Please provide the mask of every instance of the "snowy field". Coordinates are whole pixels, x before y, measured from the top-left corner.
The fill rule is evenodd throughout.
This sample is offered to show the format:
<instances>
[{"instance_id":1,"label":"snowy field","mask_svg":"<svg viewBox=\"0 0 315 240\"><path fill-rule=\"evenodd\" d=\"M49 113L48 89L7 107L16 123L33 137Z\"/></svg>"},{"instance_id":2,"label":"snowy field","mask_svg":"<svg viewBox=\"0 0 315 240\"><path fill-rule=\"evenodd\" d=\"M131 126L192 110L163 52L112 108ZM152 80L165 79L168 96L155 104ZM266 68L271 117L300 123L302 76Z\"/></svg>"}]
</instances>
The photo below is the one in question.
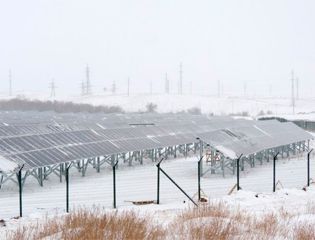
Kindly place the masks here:
<instances>
[{"instance_id":1,"label":"snowy field","mask_svg":"<svg viewBox=\"0 0 315 240\"><path fill-rule=\"evenodd\" d=\"M224 178L220 175L208 175L202 178L202 189L211 201L223 202L236 211L242 209L256 216L272 212L285 211L298 215L294 221L297 222L303 220L310 224L315 224L315 216L308 211L315 211L315 186L313 185L305 191L301 189L306 185L306 157L301 155L293 159L277 160L277 180L280 180L283 188L280 185L276 193L272 193L272 163L265 163L254 168L246 167L245 171L241 173L241 186L243 190L227 195L236 182L236 176L229 175ZM126 166L120 167L117 171L117 204L118 210L135 210L139 213L148 214L154 213L154 217L159 223L164 224L170 223L181 210L189 208L193 206L185 196L161 174L161 182L160 205L152 204L153 205L135 206L126 201L135 200L156 200L156 175L157 169L154 164L149 163L130 167ZM37 222L46 217L61 216L65 213L65 183L59 183L58 177L51 176L42 188L37 183L29 178L24 189L24 199L23 203L24 217L18 220L11 218L18 215L18 187L12 184L4 186L0 193L0 219L5 219L7 227L0 227L0 237L5 234L7 230L15 229L19 226ZM103 168L100 173L96 173L93 169L89 169L86 177L81 177L76 170L71 171L70 190L70 206L72 211L81 207L93 208L95 205L110 211L112 207L112 171L108 168ZM197 186L197 160L195 156L190 158L169 160L162 163L162 168L191 196L195 195L194 199L196 200ZM310 176L315 176L315 164L313 159L313 165Z\"/></svg>"},{"instance_id":2,"label":"snowy field","mask_svg":"<svg viewBox=\"0 0 315 240\"><path fill-rule=\"evenodd\" d=\"M55 98L49 98L48 95L29 93L22 93L17 96L27 99L34 100L47 100L70 101L76 103L84 103L99 106L120 106L124 111L131 112L145 111L147 103L153 103L157 104L157 111L163 113L185 111L191 108L197 108L201 109L203 113L212 113L217 115L234 114L239 114L243 112L246 112L252 116L255 116L262 111L267 112L277 115L288 114L292 114L293 111L290 98L272 97L241 97L225 96L221 97L211 96L187 95L143 94L127 96L128 95L106 95L102 94L87 96L66 96L68 97L58 96ZM296 101L295 113L308 113L315 110L315 98L302 98ZM5 96L0 96L0 99L9 99Z\"/></svg>"},{"instance_id":3,"label":"snowy field","mask_svg":"<svg viewBox=\"0 0 315 240\"><path fill-rule=\"evenodd\" d=\"M235 209L241 208L258 215L264 212L277 211L283 207L290 212L297 212L305 217L309 223L315 223L315 215L305 216L306 207L313 204L315 214L315 186L313 185L305 191L301 189L306 185L306 154L289 159L278 159L277 164L277 180L281 183L276 193L272 193L272 162L259 164L254 169L245 164L245 171L241 172L240 184L243 190L227 195L236 182L236 176L231 174L227 170L224 178L221 174L207 174L201 178L201 187L203 191L211 201L223 201ZM221 98L200 96L153 95L133 96L100 96L59 98L58 100L71 101L78 103L87 103L95 105L120 106L126 111L144 111L146 104L152 102L158 104L158 112L176 112L195 107L199 108L205 113L223 114L248 112L255 117L262 109L264 112L271 111L276 115L290 114L292 110L289 99L279 98L248 98L226 97ZM170 221L179 210L188 208L192 206L188 199L161 173L161 180L160 205L135 206L130 201L156 200L157 170L156 165L149 160L143 165L135 165L131 167L121 164L116 172L117 186L117 206L118 210L132 209L137 211L154 213L158 221L163 222ZM33 177L28 177L25 184L23 194L23 218L18 220L12 218L19 215L19 198L17 185L11 182L6 183L0 191L0 220L4 219L7 223L8 228L0 227L0 238L7 229L13 229L22 224L28 224L43 218L47 215L52 216L65 213L66 199L66 191L65 180L60 184L58 176L51 175L41 188ZM104 165L99 174L90 165L84 178L76 169L71 169L70 176L70 205L71 211L80 207L88 207L99 206L111 212L113 201L112 178L112 168ZM197 196L197 157L193 157L164 160L161 166L186 192L196 200ZM304 112L311 113L315 108L315 99L302 99L297 101L296 112ZM315 180L315 155L312 155L311 176ZM29 97L29 99L50 100L44 97ZM314 148L314 141L311 146Z\"/></svg>"},{"instance_id":4,"label":"snowy field","mask_svg":"<svg viewBox=\"0 0 315 240\"><path fill-rule=\"evenodd\" d=\"M76 208L79 206L88 206L98 205L108 208L112 208L112 172L110 168L103 168L100 173L96 173L94 169L89 168L85 177L81 177L79 172L72 168L70 179L70 208ZM116 171L117 183L117 208L123 208L133 206L129 201L140 200L156 200L157 169L154 163L148 163L144 165L135 165L132 167L122 166ZM53 210L64 211L65 207L65 182L59 184L59 177L51 175L48 180L44 182L44 187L40 187L36 181L30 177L27 180L24 188L23 199L23 207L24 217L36 212L44 212ZM197 157L192 157L185 159L181 159L165 160L161 166L191 197L197 193ZM294 159L277 160L277 178L285 188L291 188L302 189L306 184L306 160L305 156L301 156ZM272 189L272 164L264 162L263 165L258 165L254 168L246 167L244 172L241 172L241 186L243 190L261 193L271 193ZM202 189L210 199L225 196L236 183L236 177L233 175L228 175L224 178L220 174L212 175L208 174L202 178L201 183ZM3 218L7 219L18 215L19 211L18 204L18 188L14 183L4 185L0 192L0 219ZM161 206L151 206L156 209L163 208L169 204L180 208L184 201L189 201L161 172L161 191L160 196ZM314 167L312 168L312 176L315 176Z\"/></svg>"}]
</instances>

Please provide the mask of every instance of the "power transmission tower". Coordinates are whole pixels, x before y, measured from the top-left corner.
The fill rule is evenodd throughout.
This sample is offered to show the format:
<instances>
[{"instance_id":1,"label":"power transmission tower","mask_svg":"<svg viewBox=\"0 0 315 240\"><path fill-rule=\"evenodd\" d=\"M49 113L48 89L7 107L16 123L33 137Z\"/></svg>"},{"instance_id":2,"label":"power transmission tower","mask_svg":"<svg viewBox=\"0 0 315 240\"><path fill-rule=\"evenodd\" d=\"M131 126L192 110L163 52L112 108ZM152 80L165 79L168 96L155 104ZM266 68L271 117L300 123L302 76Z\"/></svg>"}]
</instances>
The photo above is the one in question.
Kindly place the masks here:
<instances>
[{"instance_id":1,"label":"power transmission tower","mask_svg":"<svg viewBox=\"0 0 315 240\"><path fill-rule=\"evenodd\" d=\"M12 96L12 73L10 68L9 73L9 96Z\"/></svg>"},{"instance_id":2,"label":"power transmission tower","mask_svg":"<svg viewBox=\"0 0 315 240\"><path fill-rule=\"evenodd\" d=\"M153 88L152 79L150 82L150 95L154 94L153 93Z\"/></svg>"},{"instance_id":3,"label":"power transmission tower","mask_svg":"<svg viewBox=\"0 0 315 240\"><path fill-rule=\"evenodd\" d=\"M220 87L221 83L220 85L220 80L218 80L217 83L217 97L220 98L221 94L221 85Z\"/></svg>"},{"instance_id":4,"label":"power transmission tower","mask_svg":"<svg viewBox=\"0 0 315 240\"><path fill-rule=\"evenodd\" d=\"M116 93L116 84L114 80L112 84L112 88L111 91L112 89L112 94L115 95Z\"/></svg>"},{"instance_id":5,"label":"power transmission tower","mask_svg":"<svg viewBox=\"0 0 315 240\"><path fill-rule=\"evenodd\" d=\"M52 82L50 84L51 94L50 92L50 97L54 98L56 95L56 91L55 90L56 88L54 80L52 80Z\"/></svg>"},{"instance_id":6,"label":"power transmission tower","mask_svg":"<svg viewBox=\"0 0 315 240\"><path fill-rule=\"evenodd\" d=\"M86 95L90 95L91 94L91 90L90 75L90 70L88 64L86 67Z\"/></svg>"},{"instance_id":7,"label":"power transmission tower","mask_svg":"<svg viewBox=\"0 0 315 240\"><path fill-rule=\"evenodd\" d=\"M246 98L247 94L247 84L245 81L243 87L244 94L244 98Z\"/></svg>"},{"instance_id":8,"label":"power transmission tower","mask_svg":"<svg viewBox=\"0 0 315 240\"><path fill-rule=\"evenodd\" d=\"M299 100L299 79L300 78L296 77L296 100Z\"/></svg>"},{"instance_id":9,"label":"power transmission tower","mask_svg":"<svg viewBox=\"0 0 315 240\"><path fill-rule=\"evenodd\" d=\"M192 87L192 81L190 81L190 95L192 95L193 90L192 89L193 85Z\"/></svg>"},{"instance_id":10,"label":"power transmission tower","mask_svg":"<svg viewBox=\"0 0 315 240\"><path fill-rule=\"evenodd\" d=\"M294 115L295 112L295 98L294 83L295 79L294 76L294 72L292 69L291 76L292 74L291 79L291 104L293 112Z\"/></svg>"},{"instance_id":11,"label":"power transmission tower","mask_svg":"<svg viewBox=\"0 0 315 240\"><path fill-rule=\"evenodd\" d=\"M183 94L183 67L181 62L180 61L179 70L179 83L178 94L181 95Z\"/></svg>"},{"instance_id":12,"label":"power transmission tower","mask_svg":"<svg viewBox=\"0 0 315 240\"><path fill-rule=\"evenodd\" d=\"M127 85L127 96L130 96L130 79L128 76Z\"/></svg>"},{"instance_id":13,"label":"power transmission tower","mask_svg":"<svg viewBox=\"0 0 315 240\"><path fill-rule=\"evenodd\" d=\"M170 89L168 77L167 73L165 73L165 93L168 94L170 93Z\"/></svg>"},{"instance_id":14,"label":"power transmission tower","mask_svg":"<svg viewBox=\"0 0 315 240\"><path fill-rule=\"evenodd\" d=\"M81 87L81 96L84 96L86 93L86 88L84 80L82 80Z\"/></svg>"}]
</instances>

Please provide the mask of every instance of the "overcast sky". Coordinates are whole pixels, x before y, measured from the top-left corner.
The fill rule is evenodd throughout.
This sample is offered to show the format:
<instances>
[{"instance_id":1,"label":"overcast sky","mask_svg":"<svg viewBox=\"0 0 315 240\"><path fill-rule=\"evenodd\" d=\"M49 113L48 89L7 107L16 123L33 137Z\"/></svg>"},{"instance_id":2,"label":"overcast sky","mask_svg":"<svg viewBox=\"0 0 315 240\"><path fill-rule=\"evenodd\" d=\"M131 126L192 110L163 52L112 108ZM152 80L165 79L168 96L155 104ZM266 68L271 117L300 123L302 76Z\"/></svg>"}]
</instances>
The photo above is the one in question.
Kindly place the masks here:
<instances>
[{"instance_id":1,"label":"overcast sky","mask_svg":"<svg viewBox=\"0 0 315 240\"><path fill-rule=\"evenodd\" d=\"M0 94L8 91L8 71L12 68L14 90L35 91L48 92L49 83L53 77L58 87L57 94L80 94L80 81L85 78L85 66L89 63L94 93L110 85L116 80L118 91L125 92L128 75L132 83L131 92L149 91L150 80L157 92L163 92L165 72L168 72L172 92L177 92L179 63L183 62L184 92L189 92L189 84L193 81L193 92L200 94L215 94L217 90L217 81L221 82L225 93L242 94L245 81L248 91L268 95L271 84L274 95L290 96L289 80L292 68L300 79L301 90L310 96L315 82L315 0L309 0L207 0L203 1L165 0L112 0L0 0Z\"/></svg>"}]
</instances>

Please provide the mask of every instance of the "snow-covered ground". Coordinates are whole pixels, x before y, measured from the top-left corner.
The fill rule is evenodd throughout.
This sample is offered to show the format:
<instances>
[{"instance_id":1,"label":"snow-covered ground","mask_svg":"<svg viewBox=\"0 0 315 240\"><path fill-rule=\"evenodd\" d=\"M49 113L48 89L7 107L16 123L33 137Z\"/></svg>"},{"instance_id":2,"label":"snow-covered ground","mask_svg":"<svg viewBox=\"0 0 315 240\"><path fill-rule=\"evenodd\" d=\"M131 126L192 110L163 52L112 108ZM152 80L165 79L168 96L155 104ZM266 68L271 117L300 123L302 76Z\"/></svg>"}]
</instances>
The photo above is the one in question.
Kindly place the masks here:
<instances>
[{"instance_id":1,"label":"snow-covered ground","mask_svg":"<svg viewBox=\"0 0 315 240\"><path fill-rule=\"evenodd\" d=\"M269 111L276 115L285 114L291 114L293 111L290 98L272 97L229 97L225 96L221 97L193 95L188 95L142 94L128 96L126 95L105 95L103 94L87 96L58 96L54 99L42 94L23 93L18 96L28 99L68 101L76 103L84 103L91 104L96 106L100 105L113 106L121 106L123 110L131 112L145 111L147 103L156 103L158 112L177 112L193 108L200 108L203 113L213 113L217 115L228 114L238 114L244 112L246 112L254 117L262 111L265 113ZM296 100L295 113L304 112L308 113L314 111L315 111L315 99L312 98ZM0 96L0 99L8 99L8 97Z\"/></svg>"},{"instance_id":2,"label":"snow-covered ground","mask_svg":"<svg viewBox=\"0 0 315 240\"><path fill-rule=\"evenodd\" d=\"M306 191L302 190L306 183L306 166L305 155L289 160L279 160L277 164L277 179L281 181L284 188L279 187L276 193L272 193L272 163L267 163L245 171L241 176L241 185L243 190L226 195L236 182L235 176L230 175L224 178L218 175L206 176L202 178L202 189L211 201L223 202L233 210L242 209L256 216L272 212L287 211L291 214L300 216L295 221L305 220L309 223L315 223L315 216L312 212L315 208L315 186L308 187ZM156 200L156 167L152 164L147 164L143 166L123 167L117 171L117 202L119 210L131 209L141 213L153 213L157 221L164 224L170 223L181 209L186 209L192 206L188 199L162 175L161 180L161 205L155 205L133 206L128 200ZM0 192L0 217L6 220L6 227L0 227L0 238L9 230L15 229L19 226L29 224L45 218L64 214L65 200L65 183L59 183L57 177L51 177L44 187L40 187L33 181L28 181L25 186L24 193L24 217L20 219L11 219L18 214L18 190L15 185L5 186ZM96 173L90 168L86 177L81 177L78 172L72 170L70 189L71 209L82 207L92 207L96 205L110 210L112 202L112 175L110 169L102 169L101 173ZM163 163L162 168L192 197L197 191L197 158L193 158L169 160ZM312 176L315 175L314 168L312 166Z\"/></svg>"},{"instance_id":3,"label":"snow-covered ground","mask_svg":"<svg viewBox=\"0 0 315 240\"><path fill-rule=\"evenodd\" d=\"M103 168L99 174L94 171L96 170L89 168L85 177L81 177L79 173L73 168L70 178L70 200L71 208L84 205L87 206L98 205L110 208L112 207L112 173L110 168ZM157 170L155 164L149 163L141 166L139 165L131 167L122 166L116 171L117 181L117 204L118 208L122 208L131 206L130 200L156 200L156 192ZM65 207L65 183L59 183L58 176L52 176L44 183L44 187L40 187L32 177L27 179L24 189L23 198L23 210L25 216L40 211L50 211L53 209L59 209L63 211ZM193 157L185 159L178 159L168 160L162 163L162 167L191 197L197 193L197 157ZM290 160L279 160L277 164L277 178L285 188L292 188L301 189L306 183L306 160L305 156L301 156ZM272 163L265 163L254 168L246 167L245 171L241 173L241 187L245 190L249 191L271 193L272 189ZM224 178L220 175L207 175L202 178L201 188L209 198L215 198L225 196L236 183L236 179L234 175L228 175ZM19 211L18 192L18 188L14 183L4 185L0 192L0 218L10 218L18 215ZM154 206L154 209L172 204L179 206L188 199L162 174L161 181L161 206ZM314 167L312 168L312 176L315 176Z\"/></svg>"}]
</instances>

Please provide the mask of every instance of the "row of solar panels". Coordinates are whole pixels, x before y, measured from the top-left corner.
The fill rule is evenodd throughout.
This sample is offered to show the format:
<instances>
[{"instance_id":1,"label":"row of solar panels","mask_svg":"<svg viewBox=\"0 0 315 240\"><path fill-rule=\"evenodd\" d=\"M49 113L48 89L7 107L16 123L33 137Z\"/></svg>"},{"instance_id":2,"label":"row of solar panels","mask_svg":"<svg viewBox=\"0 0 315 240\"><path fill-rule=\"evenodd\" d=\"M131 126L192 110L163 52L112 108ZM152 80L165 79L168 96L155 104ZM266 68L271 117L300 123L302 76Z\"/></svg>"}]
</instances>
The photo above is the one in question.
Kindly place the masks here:
<instances>
[{"instance_id":1,"label":"row of solar panels","mask_svg":"<svg viewBox=\"0 0 315 240\"><path fill-rule=\"evenodd\" d=\"M144 137L124 139L108 140L103 140L95 142L89 142L54 146L47 148L11 154L5 156L5 157L18 163L24 163L27 169L56 164L64 162L113 154L141 150L158 148L182 144L195 142L197 136L219 150L228 157L233 158L240 154L248 155L262 150L310 139L310 135L292 124L283 124L273 121L267 122L251 122L247 127L233 128L228 128L200 133L190 133L170 135L166 136ZM87 131L83 131L81 136L87 134L91 134Z\"/></svg>"},{"instance_id":2,"label":"row of solar panels","mask_svg":"<svg viewBox=\"0 0 315 240\"><path fill-rule=\"evenodd\" d=\"M45 130L32 132L33 128L29 128L30 132L21 136L3 136L0 140L0 155L19 164L25 164L25 168L35 168L75 160L119 153L178 145L182 144L196 142L196 136L201 138L205 141L221 151L227 156L232 158L242 153L246 155L270 148L309 139L313 137L304 131L292 124L282 124L276 121L267 121L263 122L240 120L236 120L229 118L209 118L202 116L179 115L161 115L151 114L146 119L146 115L124 116L123 120L133 121L141 119L142 123L154 122L154 126L143 126L131 127L126 123L118 128L107 128L101 120L101 116L88 117L82 121L78 120L76 124L65 123L65 118L62 124L58 124L58 129L51 129L51 133L46 133ZM84 129L88 125L91 130L78 130L74 131L70 129ZM40 125L28 124L28 127L35 126L39 128L45 125ZM19 129L23 124L14 126Z\"/></svg>"},{"instance_id":3,"label":"row of solar panels","mask_svg":"<svg viewBox=\"0 0 315 240\"><path fill-rule=\"evenodd\" d=\"M228 157L234 158L241 155L239 154L248 155L253 154L265 150L283 146L298 142L299 142L314 138L311 135L292 123L282 123L275 121L251 121L251 125L240 127L241 128L223 129L212 132L210 135L206 133L201 134L200 137L206 142L225 153Z\"/></svg>"},{"instance_id":4,"label":"row of solar panels","mask_svg":"<svg viewBox=\"0 0 315 240\"><path fill-rule=\"evenodd\" d=\"M11 114L5 113L7 114L0 114L0 137L28 135L57 132L69 130L97 129L111 129L127 127L134 124L138 125L141 124L154 124L160 126L175 126L179 124L183 125L185 124L204 125L209 123L209 119L203 116L182 114L108 114L110 115L92 114L88 115L82 114L62 114L56 115L45 113L41 114L17 113L11 113L15 116L10 118Z\"/></svg>"},{"instance_id":5,"label":"row of solar panels","mask_svg":"<svg viewBox=\"0 0 315 240\"><path fill-rule=\"evenodd\" d=\"M85 143L98 142L106 140L134 139L141 138L150 138L166 136L172 139L175 135L184 134L194 134L212 131L226 127L228 123L226 118L225 121L217 121L220 120L216 118L211 120L207 120L207 124L203 125L177 123L177 125L165 126L146 126L130 127L115 129L98 129L61 132L44 134L38 134L18 136L8 137L3 137L0 141L0 154L5 156L6 155L17 153L61 146L65 146L74 144ZM249 121L229 119L229 123L239 127L246 124Z\"/></svg>"}]
</instances>

